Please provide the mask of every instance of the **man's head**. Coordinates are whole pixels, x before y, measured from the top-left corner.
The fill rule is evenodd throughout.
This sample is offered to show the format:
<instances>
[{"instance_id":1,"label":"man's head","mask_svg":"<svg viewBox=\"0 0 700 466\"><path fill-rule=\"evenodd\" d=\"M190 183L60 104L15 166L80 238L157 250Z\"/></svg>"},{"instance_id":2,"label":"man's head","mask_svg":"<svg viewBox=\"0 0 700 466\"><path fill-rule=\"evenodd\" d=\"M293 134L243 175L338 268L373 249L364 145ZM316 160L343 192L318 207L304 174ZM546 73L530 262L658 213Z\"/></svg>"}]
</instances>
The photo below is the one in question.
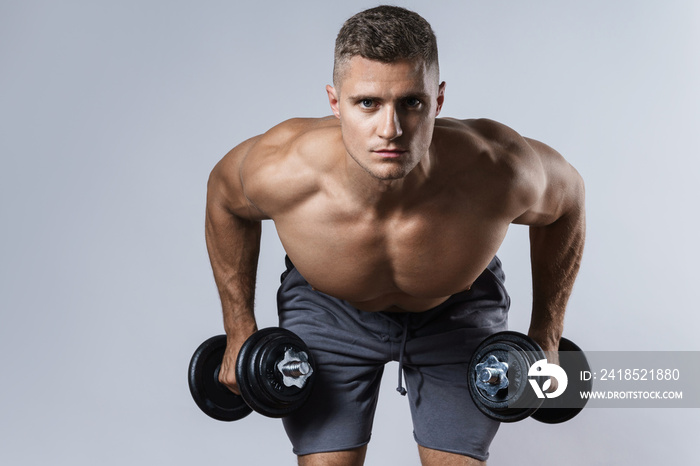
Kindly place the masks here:
<instances>
[{"instance_id":1,"label":"man's head","mask_svg":"<svg viewBox=\"0 0 700 466\"><path fill-rule=\"evenodd\" d=\"M333 77L334 86L338 87L343 76L346 66L352 57L357 56L386 63L390 63L403 60L422 60L428 69L435 65L435 71L439 71L437 43L435 35L429 23L417 13L395 6L379 6L356 14L345 22L336 38Z\"/></svg>"},{"instance_id":2,"label":"man's head","mask_svg":"<svg viewBox=\"0 0 700 466\"><path fill-rule=\"evenodd\" d=\"M343 142L348 154L364 172L379 180L395 180L406 177L420 162L428 157L433 135L435 120L443 105L445 84L439 82L436 41L430 25L420 16L403 8L382 6L355 15L344 24L336 42L336 55L334 71L334 86L327 86L329 101L334 114L340 121Z\"/></svg>"}]
</instances>

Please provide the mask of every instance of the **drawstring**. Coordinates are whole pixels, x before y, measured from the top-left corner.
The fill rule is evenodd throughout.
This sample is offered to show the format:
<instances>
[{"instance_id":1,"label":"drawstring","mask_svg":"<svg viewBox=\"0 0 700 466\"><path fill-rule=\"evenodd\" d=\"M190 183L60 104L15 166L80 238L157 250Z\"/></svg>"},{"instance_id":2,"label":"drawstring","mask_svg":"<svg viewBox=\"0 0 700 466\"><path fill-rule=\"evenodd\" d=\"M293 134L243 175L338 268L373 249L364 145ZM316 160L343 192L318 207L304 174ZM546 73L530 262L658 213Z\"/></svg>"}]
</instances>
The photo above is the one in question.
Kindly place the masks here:
<instances>
[{"instance_id":1,"label":"drawstring","mask_svg":"<svg viewBox=\"0 0 700 466\"><path fill-rule=\"evenodd\" d=\"M403 396L405 396L407 392L403 385L403 365L404 353L406 344L408 329L408 315L404 320L404 324L402 340L399 357L398 380L398 386L396 390Z\"/></svg>"},{"instance_id":2,"label":"drawstring","mask_svg":"<svg viewBox=\"0 0 700 466\"><path fill-rule=\"evenodd\" d=\"M403 387L403 375L404 369L403 369L405 350L409 326L409 322L411 315L410 313L398 318L390 317L382 313L378 313L378 315L384 318L391 323L395 325L402 326L403 330L401 344L399 353L398 382L397 392L404 396L407 394L407 390ZM403 321L403 325L399 323L399 319Z\"/></svg>"}]
</instances>

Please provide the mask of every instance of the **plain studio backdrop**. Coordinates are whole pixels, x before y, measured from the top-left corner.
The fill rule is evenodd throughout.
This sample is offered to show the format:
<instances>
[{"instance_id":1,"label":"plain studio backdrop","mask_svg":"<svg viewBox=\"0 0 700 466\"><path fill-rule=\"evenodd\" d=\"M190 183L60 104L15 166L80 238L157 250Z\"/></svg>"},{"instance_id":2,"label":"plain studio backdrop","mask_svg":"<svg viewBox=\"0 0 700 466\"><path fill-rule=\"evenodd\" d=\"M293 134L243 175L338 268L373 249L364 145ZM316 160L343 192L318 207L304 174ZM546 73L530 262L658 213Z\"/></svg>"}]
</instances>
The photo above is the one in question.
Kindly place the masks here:
<instances>
[{"instance_id":1,"label":"plain studio backdrop","mask_svg":"<svg viewBox=\"0 0 700 466\"><path fill-rule=\"evenodd\" d=\"M280 422L254 414L236 423L219 423L201 413L190 398L186 381L188 359L201 341L222 331L219 300L208 261L203 230L206 183L211 168L233 146L289 117L330 115L323 85L330 84L334 38L344 19L376 2L280 1L5 1L0 2L0 220L0 355L0 464L13 465L295 464ZM700 258L697 237L700 107L700 9L696 1L641 2L489 1L397 1L427 17L436 31L447 94L442 116L493 118L558 149L582 174L587 186L588 235L584 261L567 314L565 334L588 350L700 350L696 296ZM688 463L697 459L698 409L588 409L569 423L549 427L532 420L502 426L491 448L491 465L620 465ZM395 393L396 365L388 365L367 460L368 465L418 464L407 401ZM513 226L500 252L512 298L511 329L527 331L531 298L527 228ZM276 324L275 294L284 256L272 223L265 222L257 292L257 314L261 328Z\"/></svg>"}]
</instances>

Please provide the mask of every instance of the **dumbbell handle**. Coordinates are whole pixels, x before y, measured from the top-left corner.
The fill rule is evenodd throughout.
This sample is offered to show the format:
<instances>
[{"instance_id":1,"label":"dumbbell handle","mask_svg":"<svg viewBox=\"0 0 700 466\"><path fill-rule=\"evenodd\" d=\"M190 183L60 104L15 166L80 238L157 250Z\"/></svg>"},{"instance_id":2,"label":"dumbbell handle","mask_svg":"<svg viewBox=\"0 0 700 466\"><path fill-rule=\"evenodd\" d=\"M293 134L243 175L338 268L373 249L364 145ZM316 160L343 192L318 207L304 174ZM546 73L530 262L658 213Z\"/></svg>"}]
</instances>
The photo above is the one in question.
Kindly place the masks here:
<instances>
[{"instance_id":1,"label":"dumbbell handle","mask_svg":"<svg viewBox=\"0 0 700 466\"><path fill-rule=\"evenodd\" d=\"M313 372L307 353L303 351L298 351L290 348L285 351L284 358L276 364L277 369L282 375L282 381L284 385L288 387L295 386L299 388L303 388L307 380Z\"/></svg>"},{"instance_id":2,"label":"dumbbell handle","mask_svg":"<svg viewBox=\"0 0 700 466\"><path fill-rule=\"evenodd\" d=\"M499 390L509 387L509 381L507 376L508 368L508 363L500 361L492 354L483 363L477 364L475 368L476 376L476 386L493 397Z\"/></svg>"},{"instance_id":3,"label":"dumbbell handle","mask_svg":"<svg viewBox=\"0 0 700 466\"><path fill-rule=\"evenodd\" d=\"M307 375L311 370L310 364L306 361L296 360L292 360L287 362L279 368L283 375L287 377L299 377Z\"/></svg>"},{"instance_id":4,"label":"dumbbell handle","mask_svg":"<svg viewBox=\"0 0 700 466\"><path fill-rule=\"evenodd\" d=\"M494 385L499 384L502 379L507 376L505 370L494 368L487 368L482 369L478 376L478 377L481 382L490 384Z\"/></svg>"}]
</instances>

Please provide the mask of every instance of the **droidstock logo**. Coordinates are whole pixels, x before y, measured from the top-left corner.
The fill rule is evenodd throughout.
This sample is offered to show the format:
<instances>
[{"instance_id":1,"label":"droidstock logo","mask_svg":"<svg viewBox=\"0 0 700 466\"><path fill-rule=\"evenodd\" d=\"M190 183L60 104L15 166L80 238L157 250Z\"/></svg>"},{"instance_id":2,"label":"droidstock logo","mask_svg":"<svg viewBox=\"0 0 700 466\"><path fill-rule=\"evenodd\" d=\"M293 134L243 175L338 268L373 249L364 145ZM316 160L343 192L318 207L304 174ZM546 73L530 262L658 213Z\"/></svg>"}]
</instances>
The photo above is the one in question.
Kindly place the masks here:
<instances>
[{"instance_id":1,"label":"droidstock logo","mask_svg":"<svg viewBox=\"0 0 700 466\"><path fill-rule=\"evenodd\" d=\"M565 391L568 384L568 378L566 373L559 365L548 363L546 359L541 359L533 364L528 371L528 380L538 398L555 398L559 396ZM551 378L556 378L557 384L557 389L550 393L547 393L551 386ZM532 377L548 377L543 383L541 387L536 379Z\"/></svg>"}]
</instances>

